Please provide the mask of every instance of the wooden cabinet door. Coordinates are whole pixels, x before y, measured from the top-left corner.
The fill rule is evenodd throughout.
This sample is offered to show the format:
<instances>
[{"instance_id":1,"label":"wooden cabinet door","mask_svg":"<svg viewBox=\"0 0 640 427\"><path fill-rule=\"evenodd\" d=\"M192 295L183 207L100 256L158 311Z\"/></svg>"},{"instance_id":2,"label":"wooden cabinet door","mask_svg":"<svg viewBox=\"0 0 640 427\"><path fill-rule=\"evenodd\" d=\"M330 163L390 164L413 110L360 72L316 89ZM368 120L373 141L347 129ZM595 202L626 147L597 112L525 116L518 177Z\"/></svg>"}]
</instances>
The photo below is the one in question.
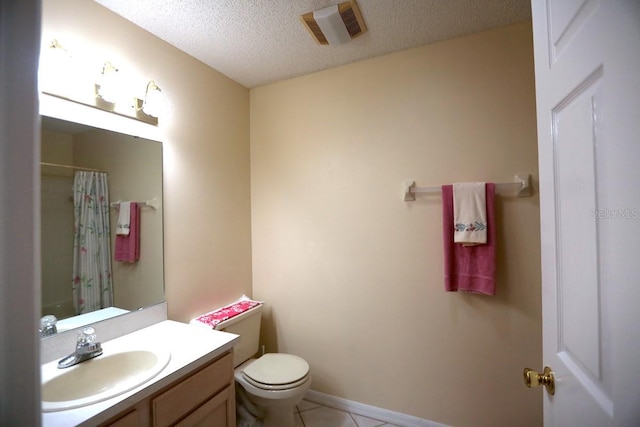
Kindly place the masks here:
<instances>
[{"instance_id":1,"label":"wooden cabinet door","mask_svg":"<svg viewBox=\"0 0 640 427\"><path fill-rule=\"evenodd\" d=\"M236 425L235 414L235 398L234 385L232 383L218 394L206 402L180 422L176 424L176 427L233 427Z\"/></svg>"},{"instance_id":2,"label":"wooden cabinet door","mask_svg":"<svg viewBox=\"0 0 640 427\"><path fill-rule=\"evenodd\" d=\"M233 376L233 352L228 352L200 370L177 381L155 395L140 401L105 423L99 426L104 427L164 427L183 426L236 427L235 388L235 382Z\"/></svg>"},{"instance_id":3,"label":"wooden cabinet door","mask_svg":"<svg viewBox=\"0 0 640 427\"><path fill-rule=\"evenodd\" d=\"M191 414L194 408L199 408L217 397L220 392L233 383L233 353L229 353L158 396L152 399L151 404L153 425L159 427L167 427L172 426L187 414Z\"/></svg>"},{"instance_id":4,"label":"wooden cabinet door","mask_svg":"<svg viewBox=\"0 0 640 427\"><path fill-rule=\"evenodd\" d=\"M140 415L138 411L134 409L134 410L120 418L115 421L108 424L109 427L139 427L141 424Z\"/></svg>"}]
</instances>

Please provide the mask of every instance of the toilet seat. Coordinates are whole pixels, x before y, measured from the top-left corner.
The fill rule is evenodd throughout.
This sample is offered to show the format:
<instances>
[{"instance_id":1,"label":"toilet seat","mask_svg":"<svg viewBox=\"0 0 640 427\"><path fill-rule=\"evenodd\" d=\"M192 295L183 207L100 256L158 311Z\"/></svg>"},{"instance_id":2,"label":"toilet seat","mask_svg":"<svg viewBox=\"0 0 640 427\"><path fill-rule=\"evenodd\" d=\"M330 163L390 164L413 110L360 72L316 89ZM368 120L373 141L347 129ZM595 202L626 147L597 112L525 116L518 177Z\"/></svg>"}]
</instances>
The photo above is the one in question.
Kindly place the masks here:
<instances>
[{"instance_id":1,"label":"toilet seat","mask_svg":"<svg viewBox=\"0 0 640 427\"><path fill-rule=\"evenodd\" d=\"M295 355L278 353L268 353L259 358L251 363L243 369L242 375L245 380L252 385L258 388L266 390L284 390L294 388L303 384L308 380L309 372L309 365L305 360Z\"/></svg>"}]
</instances>

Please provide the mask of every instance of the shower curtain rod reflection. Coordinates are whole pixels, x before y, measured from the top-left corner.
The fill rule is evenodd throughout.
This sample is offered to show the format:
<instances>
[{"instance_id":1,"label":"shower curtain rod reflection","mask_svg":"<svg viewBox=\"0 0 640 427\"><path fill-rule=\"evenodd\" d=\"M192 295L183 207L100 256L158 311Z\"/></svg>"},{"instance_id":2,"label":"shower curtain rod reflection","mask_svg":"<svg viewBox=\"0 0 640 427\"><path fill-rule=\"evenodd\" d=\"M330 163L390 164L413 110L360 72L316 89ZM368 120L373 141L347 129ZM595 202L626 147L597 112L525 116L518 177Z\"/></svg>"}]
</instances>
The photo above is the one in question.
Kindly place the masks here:
<instances>
[{"instance_id":1,"label":"shower curtain rod reflection","mask_svg":"<svg viewBox=\"0 0 640 427\"><path fill-rule=\"evenodd\" d=\"M108 173L107 171L97 169L78 166L65 165L52 163L42 162L40 162L40 165L43 166L54 167L70 169L74 170L87 171L93 172Z\"/></svg>"}]
</instances>

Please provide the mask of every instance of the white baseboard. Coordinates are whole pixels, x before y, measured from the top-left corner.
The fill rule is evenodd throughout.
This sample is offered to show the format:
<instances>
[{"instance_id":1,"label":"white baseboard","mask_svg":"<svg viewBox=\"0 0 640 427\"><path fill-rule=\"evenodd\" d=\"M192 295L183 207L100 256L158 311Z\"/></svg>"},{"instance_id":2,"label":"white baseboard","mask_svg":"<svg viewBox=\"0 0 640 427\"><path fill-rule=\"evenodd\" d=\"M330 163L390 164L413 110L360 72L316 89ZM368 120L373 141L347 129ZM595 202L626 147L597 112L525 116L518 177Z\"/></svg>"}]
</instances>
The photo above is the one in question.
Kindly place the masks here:
<instances>
[{"instance_id":1,"label":"white baseboard","mask_svg":"<svg viewBox=\"0 0 640 427\"><path fill-rule=\"evenodd\" d=\"M447 425L392 411L348 400L312 390L308 390L305 395L305 400L348 412L386 422L402 427L449 427Z\"/></svg>"}]
</instances>

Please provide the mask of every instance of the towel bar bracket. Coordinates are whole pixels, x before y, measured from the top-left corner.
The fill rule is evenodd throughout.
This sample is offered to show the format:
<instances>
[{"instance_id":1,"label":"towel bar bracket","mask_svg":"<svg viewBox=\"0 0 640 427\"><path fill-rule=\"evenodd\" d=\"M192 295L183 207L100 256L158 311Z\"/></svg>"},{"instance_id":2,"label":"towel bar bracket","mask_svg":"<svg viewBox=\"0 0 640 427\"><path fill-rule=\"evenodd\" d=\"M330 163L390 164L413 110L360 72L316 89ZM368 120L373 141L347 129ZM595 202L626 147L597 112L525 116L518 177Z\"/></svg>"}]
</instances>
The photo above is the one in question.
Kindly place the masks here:
<instances>
[{"instance_id":1,"label":"towel bar bracket","mask_svg":"<svg viewBox=\"0 0 640 427\"><path fill-rule=\"evenodd\" d=\"M415 187L415 181L410 180L407 180L403 181L403 187L404 201L415 201L415 195L413 191Z\"/></svg>"},{"instance_id":2,"label":"towel bar bracket","mask_svg":"<svg viewBox=\"0 0 640 427\"><path fill-rule=\"evenodd\" d=\"M531 197L533 194L531 184L531 174L517 174L514 178L515 182L521 183L521 188L518 190L517 197Z\"/></svg>"}]
</instances>

